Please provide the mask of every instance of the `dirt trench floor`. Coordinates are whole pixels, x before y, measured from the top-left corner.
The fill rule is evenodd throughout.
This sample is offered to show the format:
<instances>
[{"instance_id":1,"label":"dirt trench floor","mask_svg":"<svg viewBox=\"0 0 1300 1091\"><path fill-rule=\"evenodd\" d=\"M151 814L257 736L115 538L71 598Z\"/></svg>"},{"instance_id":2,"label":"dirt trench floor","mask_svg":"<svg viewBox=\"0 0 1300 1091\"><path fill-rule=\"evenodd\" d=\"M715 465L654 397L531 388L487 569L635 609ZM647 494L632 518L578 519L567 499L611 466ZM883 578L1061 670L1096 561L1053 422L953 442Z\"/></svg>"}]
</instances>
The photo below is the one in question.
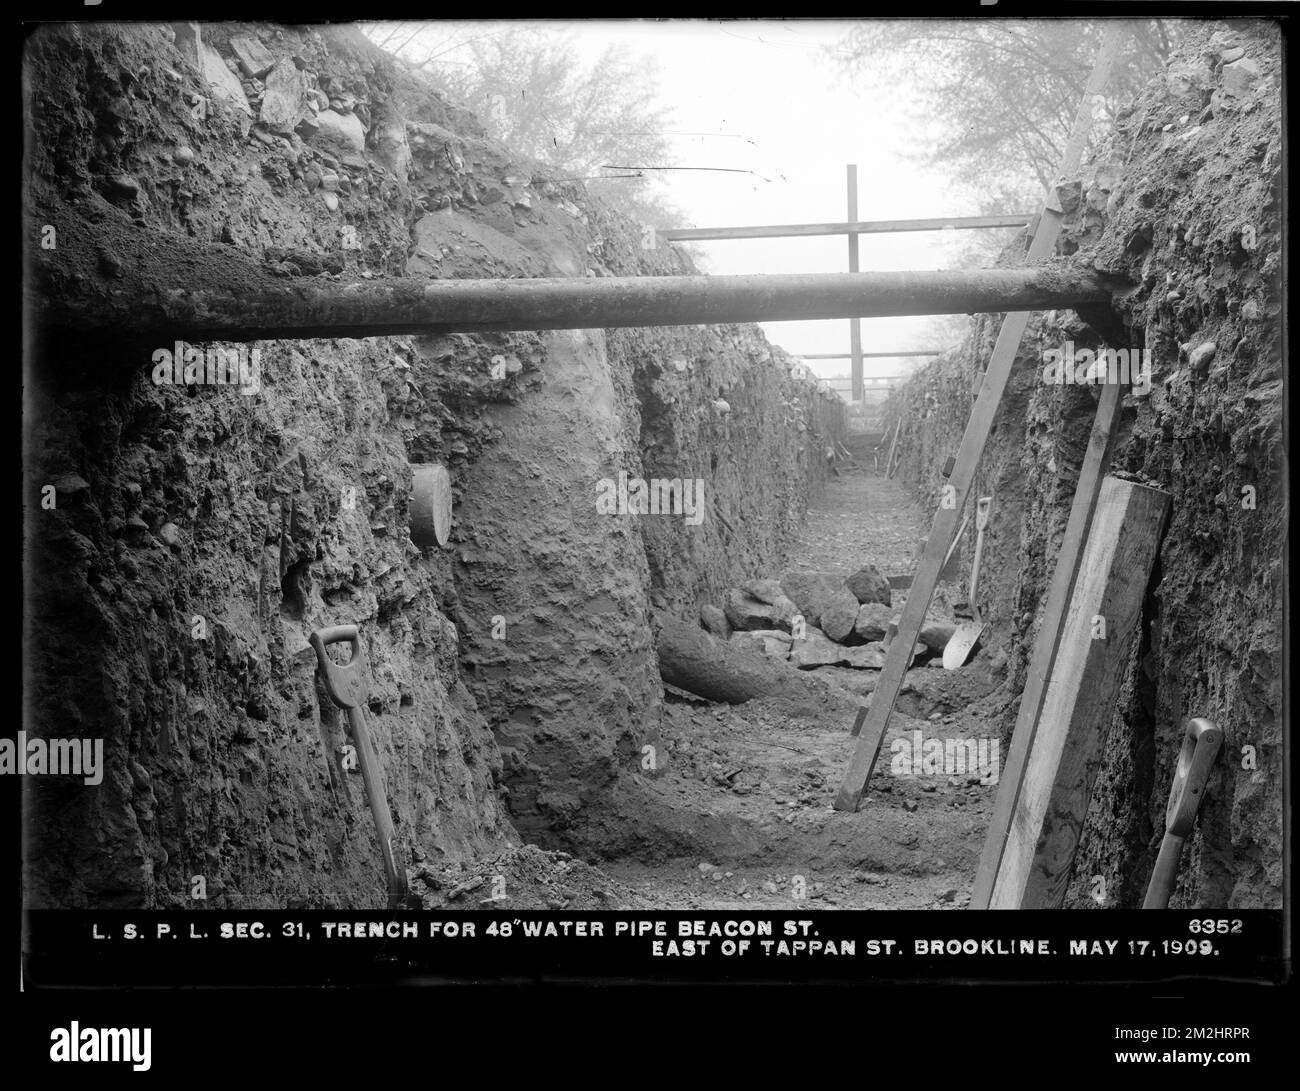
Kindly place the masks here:
<instances>
[{"instance_id":1,"label":"dirt trench floor","mask_svg":"<svg viewBox=\"0 0 1300 1091\"><path fill-rule=\"evenodd\" d=\"M995 692L1000 679L990 667L992 649L984 649L964 670L944 671L937 663L909 670L862 807L853 815L831 808L856 741L848 735L857 705L874 687L879 672L825 667L812 673L836 682L840 698L819 709L773 699L727 707L670 695L662 731L668 767L655 779L634 780L622 786L612 809L583 834L628 904L665 908L962 908L967 902L997 787L989 776L891 773L892 745L896 739L996 739L994 717L1004 703ZM894 482L865 469L843 471L812 503L802 532L788 550L787 567L850 573L867 562L889 575L909 572L931 518ZM940 586L931 611L951 617L948 603L959 588ZM894 609L902 607L907 591L894 591Z\"/></svg>"}]
</instances>

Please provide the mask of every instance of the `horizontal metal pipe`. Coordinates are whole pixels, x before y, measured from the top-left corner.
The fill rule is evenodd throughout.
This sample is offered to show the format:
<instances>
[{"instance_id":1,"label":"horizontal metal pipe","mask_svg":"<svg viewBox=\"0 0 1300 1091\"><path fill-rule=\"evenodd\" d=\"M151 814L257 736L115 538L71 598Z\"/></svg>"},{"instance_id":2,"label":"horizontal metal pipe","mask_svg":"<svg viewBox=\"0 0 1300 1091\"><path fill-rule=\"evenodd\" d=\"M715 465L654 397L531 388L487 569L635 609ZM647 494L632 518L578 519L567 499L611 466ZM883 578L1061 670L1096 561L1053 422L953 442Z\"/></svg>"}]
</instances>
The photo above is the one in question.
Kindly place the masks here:
<instances>
[{"instance_id":1,"label":"horizontal metal pipe","mask_svg":"<svg viewBox=\"0 0 1300 1091\"><path fill-rule=\"evenodd\" d=\"M148 286L148 291L46 296L34 312L45 327L95 335L167 339L246 341L282 338L352 338L425 333L695 325L880 316L1025 311L1101 303L1111 297L1100 276L1065 264L994 270L765 275L463 280L371 280L344 284L301 277L209 288Z\"/></svg>"},{"instance_id":2,"label":"horizontal metal pipe","mask_svg":"<svg viewBox=\"0 0 1300 1091\"><path fill-rule=\"evenodd\" d=\"M667 241L691 241L864 234L929 231L949 229L959 230L1022 227L1031 222L1034 216L1027 214L1016 214L1005 216L928 218L916 219L722 227L659 230L657 236Z\"/></svg>"}]
</instances>

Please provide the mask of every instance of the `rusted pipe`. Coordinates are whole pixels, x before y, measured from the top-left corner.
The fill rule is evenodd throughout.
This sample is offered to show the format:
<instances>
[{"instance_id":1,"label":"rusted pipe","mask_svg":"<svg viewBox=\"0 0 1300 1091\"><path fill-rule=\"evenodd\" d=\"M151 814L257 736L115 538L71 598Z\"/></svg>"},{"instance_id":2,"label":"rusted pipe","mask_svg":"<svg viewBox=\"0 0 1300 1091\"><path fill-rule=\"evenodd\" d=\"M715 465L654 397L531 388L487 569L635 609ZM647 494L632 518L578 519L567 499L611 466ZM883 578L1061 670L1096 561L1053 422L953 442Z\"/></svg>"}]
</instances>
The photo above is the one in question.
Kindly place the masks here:
<instances>
[{"instance_id":1,"label":"rusted pipe","mask_svg":"<svg viewBox=\"0 0 1300 1091\"><path fill-rule=\"evenodd\" d=\"M116 290L48 295L35 302L35 313L44 326L104 337L242 341L282 338L353 338L420 333L661 326L907 315L1020 311L1070 307L1107 301L1111 295L1099 276L1066 264L1018 269L830 274L461 280L373 280L342 283L303 278L218 281L219 286L193 287L149 283L142 291Z\"/></svg>"}]
</instances>

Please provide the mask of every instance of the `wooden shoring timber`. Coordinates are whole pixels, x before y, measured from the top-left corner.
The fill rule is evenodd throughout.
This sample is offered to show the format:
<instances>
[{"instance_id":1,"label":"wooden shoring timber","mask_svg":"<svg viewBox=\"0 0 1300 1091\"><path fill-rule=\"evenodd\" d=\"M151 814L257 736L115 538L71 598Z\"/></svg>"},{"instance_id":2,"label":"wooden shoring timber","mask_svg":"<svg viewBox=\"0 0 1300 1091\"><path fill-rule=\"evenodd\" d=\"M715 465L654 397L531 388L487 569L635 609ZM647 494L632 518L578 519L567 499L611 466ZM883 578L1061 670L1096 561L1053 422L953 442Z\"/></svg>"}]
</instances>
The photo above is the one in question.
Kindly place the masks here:
<instances>
[{"instance_id":1,"label":"wooden shoring timber","mask_svg":"<svg viewBox=\"0 0 1300 1091\"><path fill-rule=\"evenodd\" d=\"M907 350L894 352L882 351L864 351L859 354L864 358L896 358L916 356L938 356L945 350ZM837 359L851 359L851 354L841 353L809 354L791 353L802 360Z\"/></svg>"},{"instance_id":2,"label":"wooden shoring timber","mask_svg":"<svg viewBox=\"0 0 1300 1091\"><path fill-rule=\"evenodd\" d=\"M1044 699L1034 744L1026 763L989 906L994 909L1048 909L1061 907L1100 760L1141 618L1143 601L1172 497L1162 490L1108 476L1104 481Z\"/></svg>"},{"instance_id":3,"label":"wooden shoring timber","mask_svg":"<svg viewBox=\"0 0 1300 1091\"><path fill-rule=\"evenodd\" d=\"M1006 313L947 484L952 507L939 506L926 545L878 681L870 700L868 715L834 804L837 810L856 811L874 768L884 736L942 567L958 526L958 515L966 505L978 465L1002 399L1018 349L1030 319L1028 310ZM1125 30L1114 22L1107 30L1079 105L1061 165L1060 176L1070 178L1077 172L1092 120L1095 98L1104 86ZM1064 217L1053 194L1048 197L1024 260L1031 265L1053 255Z\"/></svg>"},{"instance_id":4,"label":"wooden shoring timber","mask_svg":"<svg viewBox=\"0 0 1300 1091\"><path fill-rule=\"evenodd\" d=\"M886 475L892 477L893 471L894 457L897 447L902 424L901 415L896 424L893 437L890 445L886 462Z\"/></svg>"},{"instance_id":5,"label":"wooden shoring timber","mask_svg":"<svg viewBox=\"0 0 1300 1091\"><path fill-rule=\"evenodd\" d=\"M658 238L668 241L693 241L890 233L918 232L922 231L986 229L1023 227L1032 223L1033 216L1028 214L1014 214L1005 216L973 217L957 217L843 222L670 229L656 231Z\"/></svg>"},{"instance_id":6,"label":"wooden shoring timber","mask_svg":"<svg viewBox=\"0 0 1300 1091\"><path fill-rule=\"evenodd\" d=\"M1028 755L1033 746L1048 681L1060 643L1063 620L1072 595L1103 482L1119 428L1124 388L1117 383L1104 386L1076 485L1074 498L1059 550L1042 621L1036 638L1011 743L999 779L998 792L981 856L970 905L972 909L989 909L989 902Z\"/></svg>"},{"instance_id":7,"label":"wooden shoring timber","mask_svg":"<svg viewBox=\"0 0 1300 1091\"><path fill-rule=\"evenodd\" d=\"M850 319L851 400L860 401L863 397L863 365L861 323L860 318L854 317ZM857 220L858 193L857 168L854 163L847 166L847 216L849 223ZM849 271L855 273L859 271L859 239L857 234L850 233L847 238Z\"/></svg>"}]
</instances>

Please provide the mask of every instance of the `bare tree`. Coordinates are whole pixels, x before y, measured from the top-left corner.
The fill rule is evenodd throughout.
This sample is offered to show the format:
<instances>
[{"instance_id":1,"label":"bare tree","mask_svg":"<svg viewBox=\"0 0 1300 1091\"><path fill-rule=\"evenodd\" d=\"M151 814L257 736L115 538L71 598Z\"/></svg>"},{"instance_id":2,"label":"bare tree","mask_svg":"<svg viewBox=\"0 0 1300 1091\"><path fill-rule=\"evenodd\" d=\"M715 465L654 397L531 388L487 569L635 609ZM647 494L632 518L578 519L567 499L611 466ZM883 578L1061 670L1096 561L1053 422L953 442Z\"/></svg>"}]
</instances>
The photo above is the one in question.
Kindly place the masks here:
<instances>
[{"instance_id":1,"label":"bare tree","mask_svg":"<svg viewBox=\"0 0 1300 1091\"><path fill-rule=\"evenodd\" d=\"M397 42L387 47L403 54L444 97L468 109L478 117L489 133L513 151L551 166L559 177L583 180L592 192L611 200L633 217L660 227L673 226L682 216L663 195L658 173L634 168L672 164L669 111L659 103L657 68L652 59L635 55L619 44L608 47L591 62L584 62L574 36L539 27L502 23L472 34L464 31L438 34L436 24L418 38L404 40L403 28L385 24L370 31L373 40Z\"/></svg>"},{"instance_id":2,"label":"bare tree","mask_svg":"<svg viewBox=\"0 0 1300 1091\"><path fill-rule=\"evenodd\" d=\"M852 77L879 86L904 83L912 91L914 111L926 122L915 130L935 132L933 141L913 149L920 161L960 177L970 189L992 195L980 211L985 214L1021 211L1013 206L1037 198L1052 181L1105 26L1094 22L989 20L960 22L873 21L857 24L831 52ZM1134 22L1104 95L1106 110L1111 116L1167 57L1172 47L1171 28L1160 23Z\"/></svg>"}]
</instances>

